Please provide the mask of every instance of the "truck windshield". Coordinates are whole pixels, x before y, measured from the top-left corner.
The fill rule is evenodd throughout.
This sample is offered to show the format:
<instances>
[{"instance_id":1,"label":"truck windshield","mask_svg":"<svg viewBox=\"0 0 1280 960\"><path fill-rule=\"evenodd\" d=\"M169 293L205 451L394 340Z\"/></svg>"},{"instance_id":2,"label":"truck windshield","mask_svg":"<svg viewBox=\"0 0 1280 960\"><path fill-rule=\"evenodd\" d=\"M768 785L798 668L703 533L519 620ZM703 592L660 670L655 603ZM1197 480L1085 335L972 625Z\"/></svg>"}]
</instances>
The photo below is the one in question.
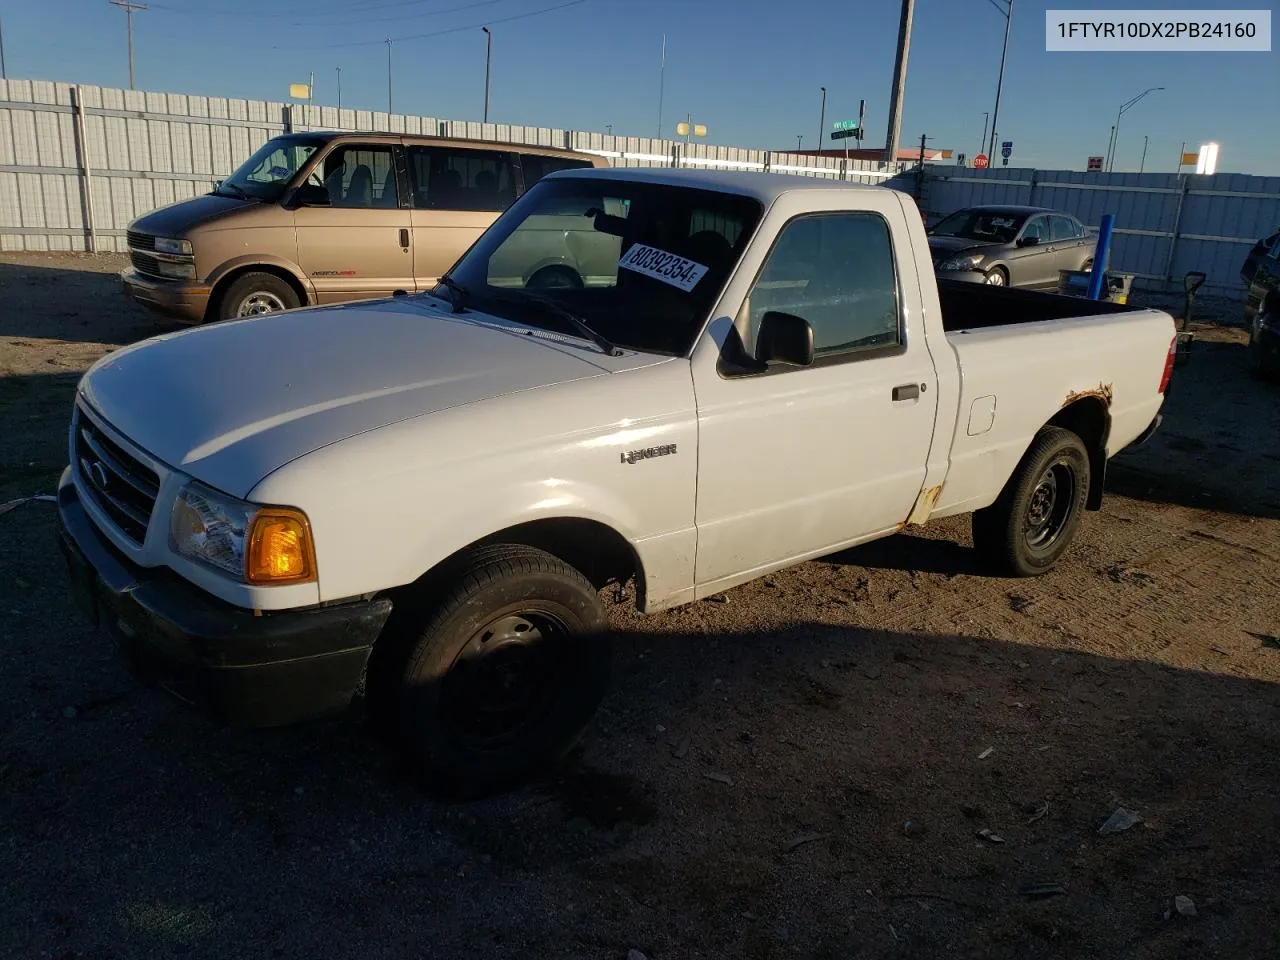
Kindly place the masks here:
<instances>
[{"instance_id":1,"label":"truck windshield","mask_svg":"<svg viewBox=\"0 0 1280 960\"><path fill-rule=\"evenodd\" d=\"M450 284L464 288L466 304L521 323L569 332L546 308L546 299L575 314L610 342L641 351L680 356L688 351L762 215L761 203L746 196L622 179L565 176L540 180L479 239L449 273ZM442 290L441 295L453 299L458 291Z\"/></svg>"},{"instance_id":2,"label":"truck windshield","mask_svg":"<svg viewBox=\"0 0 1280 960\"><path fill-rule=\"evenodd\" d=\"M277 200L298 171L316 150L325 142L323 138L299 136L284 136L269 140L215 190L215 194L245 199L272 201Z\"/></svg>"},{"instance_id":3,"label":"truck windshield","mask_svg":"<svg viewBox=\"0 0 1280 960\"><path fill-rule=\"evenodd\" d=\"M980 242L1009 243L1013 241L1026 218L1026 214L1021 214L979 209L964 209L944 218L929 233L934 236L953 237Z\"/></svg>"}]
</instances>

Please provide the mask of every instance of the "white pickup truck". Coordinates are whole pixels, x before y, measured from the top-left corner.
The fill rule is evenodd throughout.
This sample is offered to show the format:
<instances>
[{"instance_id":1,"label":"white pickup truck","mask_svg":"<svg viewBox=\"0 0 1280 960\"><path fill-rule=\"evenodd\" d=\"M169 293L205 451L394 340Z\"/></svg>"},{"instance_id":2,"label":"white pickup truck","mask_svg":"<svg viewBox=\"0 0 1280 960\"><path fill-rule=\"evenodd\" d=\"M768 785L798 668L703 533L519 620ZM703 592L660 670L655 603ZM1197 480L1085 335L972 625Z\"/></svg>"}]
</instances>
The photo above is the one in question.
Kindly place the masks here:
<instances>
[{"instance_id":1,"label":"white pickup truck","mask_svg":"<svg viewBox=\"0 0 1280 960\"><path fill-rule=\"evenodd\" d=\"M430 294L270 315L159 336L103 357L80 381L70 428L70 462L59 487L60 530L76 593L140 672L238 722L275 725L345 708L359 692L432 784L484 791L515 781L562 754L584 731L605 688L609 652L601 589L632 581L639 610L656 611L710 596L775 570L941 517L972 512L975 546L997 573L1042 574L1068 547L1085 510L1100 507L1106 459L1155 429L1174 358L1174 321L1152 310L935 279L919 210L900 192L785 176L661 170L595 170L557 173L536 184L486 232Z\"/></svg>"}]
</instances>

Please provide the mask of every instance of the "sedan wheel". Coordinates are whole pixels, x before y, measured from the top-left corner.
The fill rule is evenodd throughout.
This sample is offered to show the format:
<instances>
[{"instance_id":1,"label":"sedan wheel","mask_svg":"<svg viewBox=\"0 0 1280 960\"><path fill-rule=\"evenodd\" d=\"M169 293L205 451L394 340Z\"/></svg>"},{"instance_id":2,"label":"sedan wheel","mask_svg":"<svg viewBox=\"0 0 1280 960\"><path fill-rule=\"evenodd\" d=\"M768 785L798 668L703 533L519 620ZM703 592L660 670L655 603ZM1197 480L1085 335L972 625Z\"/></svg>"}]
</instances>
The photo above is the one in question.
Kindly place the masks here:
<instances>
[{"instance_id":1,"label":"sedan wheel","mask_svg":"<svg viewBox=\"0 0 1280 960\"><path fill-rule=\"evenodd\" d=\"M985 283L989 285L1000 286L1004 286L1008 283L1004 273L1000 268L996 268L986 273L985 278Z\"/></svg>"}]
</instances>

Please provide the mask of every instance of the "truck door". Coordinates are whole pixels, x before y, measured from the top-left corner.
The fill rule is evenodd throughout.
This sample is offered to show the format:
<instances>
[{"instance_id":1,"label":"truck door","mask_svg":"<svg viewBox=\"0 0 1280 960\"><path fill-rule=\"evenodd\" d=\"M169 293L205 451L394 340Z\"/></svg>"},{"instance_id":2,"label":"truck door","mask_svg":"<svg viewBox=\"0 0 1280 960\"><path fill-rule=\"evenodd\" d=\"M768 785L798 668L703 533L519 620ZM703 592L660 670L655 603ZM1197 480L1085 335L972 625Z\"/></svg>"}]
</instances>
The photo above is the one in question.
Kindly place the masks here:
<instances>
[{"instance_id":1,"label":"truck door","mask_svg":"<svg viewBox=\"0 0 1280 960\"><path fill-rule=\"evenodd\" d=\"M705 338L693 360L699 423L696 579L700 586L796 558L828 552L857 539L894 529L906 520L923 484L937 405L937 381L918 309L904 309L902 276L915 283L911 249L895 250L889 223L901 223L901 208L892 197L871 196L859 212L786 216L783 197L776 201L759 235L782 228L761 266L752 267L750 249L740 271L753 270L733 331L750 354L765 312L780 311L806 319L813 329L815 361L808 367L772 367L760 373L730 374L714 354L725 353Z\"/></svg>"}]
</instances>

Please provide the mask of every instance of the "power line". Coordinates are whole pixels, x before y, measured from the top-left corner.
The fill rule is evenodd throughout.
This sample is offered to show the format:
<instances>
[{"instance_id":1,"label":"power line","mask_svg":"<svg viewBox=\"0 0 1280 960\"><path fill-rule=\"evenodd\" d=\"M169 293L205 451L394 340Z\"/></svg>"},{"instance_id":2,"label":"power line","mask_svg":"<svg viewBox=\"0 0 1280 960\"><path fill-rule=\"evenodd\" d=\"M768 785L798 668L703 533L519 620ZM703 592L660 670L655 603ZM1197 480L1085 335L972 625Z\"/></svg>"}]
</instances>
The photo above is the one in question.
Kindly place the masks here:
<instances>
[{"instance_id":1,"label":"power line","mask_svg":"<svg viewBox=\"0 0 1280 960\"><path fill-rule=\"evenodd\" d=\"M340 21L310 21L293 24L297 26L337 27L390 22L398 22L410 19L421 19L503 3L508 0L477 0L474 2L425 12L373 18L363 18Z\"/></svg>"},{"instance_id":2,"label":"power line","mask_svg":"<svg viewBox=\"0 0 1280 960\"><path fill-rule=\"evenodd\" d=\"M490 19L483 22L436 31L413 35L362 41L353 41L331 44L305 45L273 45L271 49L278 50L313 50L347 48L361 46L371 46L391 42L405 42L426 39L466 31L479 29L484 26L524 19L583 4L594 0L569 0L560 4L502 18Z\"/></svg>"}]
</instances>

